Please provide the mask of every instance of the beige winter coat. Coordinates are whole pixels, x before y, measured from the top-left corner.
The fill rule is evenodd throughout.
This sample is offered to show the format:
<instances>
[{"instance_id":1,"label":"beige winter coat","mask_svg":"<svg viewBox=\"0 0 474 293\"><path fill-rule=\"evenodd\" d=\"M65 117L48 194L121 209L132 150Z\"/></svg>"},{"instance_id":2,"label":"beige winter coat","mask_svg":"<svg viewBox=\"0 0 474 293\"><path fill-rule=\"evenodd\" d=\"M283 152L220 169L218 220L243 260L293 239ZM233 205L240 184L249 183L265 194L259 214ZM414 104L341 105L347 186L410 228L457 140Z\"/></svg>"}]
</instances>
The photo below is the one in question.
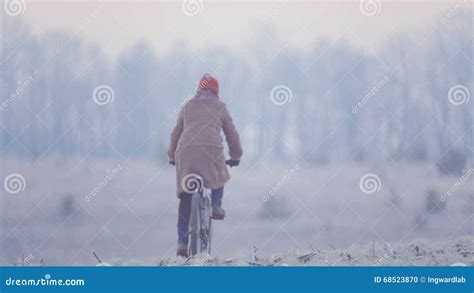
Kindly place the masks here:
<instances>
[{"instance_id":1,"label":"beige winter coat","mask_svg":"<svg viewBox=\"0 0 474 293\"><path fill-rule=\"evenodd\" d=\"M191 173L198 173L204 180L204 184L206 188L214 189L222 187L230 178L225 161L223 142L221 131L224 133L229 150L229 155L231 159L240 160L243 153L238 133L234 125L226 106L218 97L208 90L204 90L197 93L196 97L187 102L181 110L177 123L171 135L171 142L168 152L168 156L171 161L175 161L176 165L177 193L178 197L183 192L182 183L183 177Z\"/></svg>"}]
</instances>

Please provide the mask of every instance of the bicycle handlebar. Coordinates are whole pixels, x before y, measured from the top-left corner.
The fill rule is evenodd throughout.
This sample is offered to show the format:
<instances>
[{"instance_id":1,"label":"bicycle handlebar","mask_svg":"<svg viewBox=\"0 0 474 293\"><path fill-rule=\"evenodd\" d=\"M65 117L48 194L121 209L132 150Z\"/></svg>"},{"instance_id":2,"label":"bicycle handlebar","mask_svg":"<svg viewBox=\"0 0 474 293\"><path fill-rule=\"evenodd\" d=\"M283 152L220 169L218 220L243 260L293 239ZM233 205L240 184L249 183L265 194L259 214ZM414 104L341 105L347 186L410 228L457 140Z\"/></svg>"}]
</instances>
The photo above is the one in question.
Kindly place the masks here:
<instances>
[{"instance_id":1,"label":"bicycle handlebar","mask_svg":"<svg viewBox=\"0 0 474 293\"><path fill-rule=\"evenodd\" d=\"M226 165L229 165L231 168L239 165L239 161L237 159L237 161L230 159L225 161ZM232 164L233 161L237 163Z\"/></svg>"}]
</instances>

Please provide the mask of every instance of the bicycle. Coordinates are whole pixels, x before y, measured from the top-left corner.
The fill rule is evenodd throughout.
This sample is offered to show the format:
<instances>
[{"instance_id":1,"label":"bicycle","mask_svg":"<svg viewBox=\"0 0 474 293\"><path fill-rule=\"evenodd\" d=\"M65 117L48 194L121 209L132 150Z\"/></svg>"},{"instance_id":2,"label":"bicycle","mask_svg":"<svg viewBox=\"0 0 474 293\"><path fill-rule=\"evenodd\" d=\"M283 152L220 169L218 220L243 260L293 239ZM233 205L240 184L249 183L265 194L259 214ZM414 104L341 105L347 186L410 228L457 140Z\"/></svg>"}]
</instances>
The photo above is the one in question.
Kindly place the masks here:
<instances>
[{"instance_id":1,"label":"bicycle","mask_svg":"<svg viewBox=\"0 0 474 293\"><path fill-rule=\"evenodd\" d=\"M192 173L187 175L186 175L183 181L188 190L192 194L191 211L189 222L188 235L189 239L188 243L188 255L192 256L198 253L211 253L211 246L212 210L210 190L204 187L204 183L203 178L198 174Z\"/></svg>"},{"instance_id":2,"label":"bicycle","mask_svg":"<svg viewBox=\"0 0 474 293\"><path fill-rule=\"evenodd\" d=\"M192 194L191 213L189 223L188 235L189 239L188 243L188 255L192 256L198 253L204 253L211 254L212 226L212 211L211 190L205 187L203 178L198 174L192 173L187 175L183 179L183 183L187 191ZM232 166L226 161L226 165Z\"/></svg>"}]
</instances>

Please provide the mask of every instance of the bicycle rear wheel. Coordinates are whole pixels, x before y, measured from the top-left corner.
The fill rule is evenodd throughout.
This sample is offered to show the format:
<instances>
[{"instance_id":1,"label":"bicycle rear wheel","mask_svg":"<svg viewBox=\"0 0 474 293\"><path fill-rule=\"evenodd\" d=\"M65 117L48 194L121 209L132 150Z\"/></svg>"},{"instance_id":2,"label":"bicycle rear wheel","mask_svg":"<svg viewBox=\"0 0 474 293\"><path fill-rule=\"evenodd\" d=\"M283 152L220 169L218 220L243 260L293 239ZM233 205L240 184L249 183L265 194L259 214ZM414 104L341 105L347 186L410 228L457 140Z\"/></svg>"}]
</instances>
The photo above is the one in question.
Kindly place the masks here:
<instances>
[{"instance_id":1,"label":"bicycle rear wheel","mask_svg":"<svg viewBox=\"0 0 474 293\"><path fill-rule=\"evenodd\" d=\"M211 207L211 199L209 194L205 194L202 199L200 213L201 211L201 215L200 224L201 222L200 231L200 239L201 241L200 252L210 254L211 250L211 235L212 229L211 222L212 224L211 215L212 212Z\"/></svg>"},{"instance_id":2,"label":"bicycle rear wheel","mask_svg":"<svg viewBox=\"0 0 474 293\"><path fill-rule=\"evenodd\" d=\"M200 242L200 234L199 236L200 230L200 194L195 192L192 196L191 212L189 224L189 255L196 255L200 250L201 243Z\"/></svg>"}]
</instances>

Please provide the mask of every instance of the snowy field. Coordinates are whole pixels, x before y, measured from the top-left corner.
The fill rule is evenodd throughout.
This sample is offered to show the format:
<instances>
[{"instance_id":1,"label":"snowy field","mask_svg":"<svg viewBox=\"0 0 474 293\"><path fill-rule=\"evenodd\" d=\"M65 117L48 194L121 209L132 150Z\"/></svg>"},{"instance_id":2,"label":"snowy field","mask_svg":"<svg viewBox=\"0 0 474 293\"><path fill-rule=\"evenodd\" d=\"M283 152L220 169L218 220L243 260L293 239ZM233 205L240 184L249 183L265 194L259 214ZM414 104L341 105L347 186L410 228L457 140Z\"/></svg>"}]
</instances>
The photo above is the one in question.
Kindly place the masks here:
<instances>
[{"instance_id":1,"label":"snowy field","mask_svg":"<svg viewBox=\"0 0 474 293\"><path fill-rule=\"evenodd\" d=\"M474 175L457 185L459 178L439 175L434 165L394 163L383 168L354 162L350 163L309 167L303 163L273 164L264 159L255 165L244 165L231 170L232 180L226 187L224 201L228 217L222 222L215 222L214 229L213 255L209 258L189 260L186 264L230 264L281 265L385 265L448 265L459 262L472 266L473 240ZM104 262L115 264L148 265L185 264L175 258L177 209L178 201L175 195L174 169L170 166L159 166L150 162L126 161L71 160L67 161L51 158L40 158L37 162L2 159L1 178L13 172L22 174L25 180L24 190L16 194L2 193L2 222L0 258L2 265L94 265L98 263L91 252L96 252ZM358 180L366 173L376 173L380 179L380 190L370 194L362 192ZM452 195L444 196L451 189Z\"/></svg>"},{"instance_id":2,"label":"snowy field","mask_svg":"<svg viewBox=\"0 0 474 293\"><path fill-rule=\"evenodd\" d=\"M327 250L296 251L274 254L269 257L259 257L258 252L251 252L249 256L232 257L223 259L218 256L198 255L185 259L171 258L145 262L139 261L138 262L118 260L106 264L115 266L128 265L174 266L268 266L388 266L392 265L397 266L473 266L474 237L462 237L457 239L448 241L413 241L393 247L389 244L380 245L375 243L363 245L355 245L345 249L334 248Z\"/></svg>"}]
</instances>

